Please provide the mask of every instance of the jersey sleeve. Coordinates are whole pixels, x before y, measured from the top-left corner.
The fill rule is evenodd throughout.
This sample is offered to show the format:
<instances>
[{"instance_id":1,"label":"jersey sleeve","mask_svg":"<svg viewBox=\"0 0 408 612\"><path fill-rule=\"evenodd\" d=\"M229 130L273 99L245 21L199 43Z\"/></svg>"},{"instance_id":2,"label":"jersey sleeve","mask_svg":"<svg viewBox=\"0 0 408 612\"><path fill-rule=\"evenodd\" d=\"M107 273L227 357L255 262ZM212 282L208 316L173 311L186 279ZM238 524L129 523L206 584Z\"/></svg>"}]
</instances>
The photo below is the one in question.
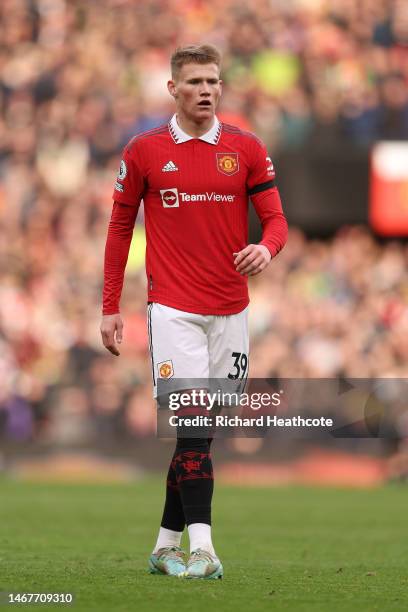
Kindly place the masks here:
<instances>
[{"instance_id":1,"label":"jersey sleeve","mask_svg":"<svg viewBox=\"0 0 408 612\"><path fill-rule=\"evenodd\" d=\"M275 257L284 246L287 240L288 232L288 225L284 214L278 189L275 183L275 172L273 164L265 146L260 140L254 138L254 145L252 151L250 170L247 181L247 190L262 226L262 239L260 244L266 246L270 252L272 257Z\"/></svg>"},{"instance_id":2,"label":"jersey sleeve","mask_svg":"<svg viewBox=\"0 0 408 612\"><path fill-rule=\"evenodd\" d=\"M119 306L123 283L125 270L135 222L138 210L138 206L135 207L119 203L114 201L111 218L109 225L105 249L104 270L103 303L103 314L107 315L119 313Z\"/></svg>"},{"instance_id":3,"label":"jersey sleeve","mask_svg":"<svg viewBox=\"0 0 408 612\"><path fill-rule=\"evenodd\" d=\"M250 151L249 170L247 181L247 187L248 195L251 196L274 187L275 171L272 161L264 144L256 138L254 138Z\"/></svg>"},{"instance_id":4,"label":"jersey sleeve","mask_svg":"<svg viewBox=\"0 0 408 612\"><path fill-rule=\"evenodd\" d=\"M122 157L119 170L114 187L114 191L112 196L113 200L119 203L138 207L142 198L145 185L143 172L140 161L137 156L136 145L127 145L123 151Z\"/></svg>"}]
</instances>

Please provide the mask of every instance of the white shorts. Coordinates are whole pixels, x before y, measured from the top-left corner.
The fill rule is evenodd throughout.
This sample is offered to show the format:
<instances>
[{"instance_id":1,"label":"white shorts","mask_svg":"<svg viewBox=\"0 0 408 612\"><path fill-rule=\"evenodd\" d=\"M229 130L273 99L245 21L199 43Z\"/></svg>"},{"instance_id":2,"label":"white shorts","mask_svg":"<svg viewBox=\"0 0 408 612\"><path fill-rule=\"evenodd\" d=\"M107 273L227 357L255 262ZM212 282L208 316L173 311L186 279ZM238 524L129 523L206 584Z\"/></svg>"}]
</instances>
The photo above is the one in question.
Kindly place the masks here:
<instances>
[{"instance_id":1,"label":"white shorts","mask_svg":"<svg viewBox=\"0 0 408 612\"><path fill-rule=\"evenodd\" d=\"M248 352L249 348L248 325L248 307L239 313L231 315L200 315L179 310L157 303L149 303L148 308L148 329L154 391L154 397L157 397L157 379L181 379L186 380L207 379L227 379L231 381L245 381L248 374Z\"/></svg>"}]
</instances>

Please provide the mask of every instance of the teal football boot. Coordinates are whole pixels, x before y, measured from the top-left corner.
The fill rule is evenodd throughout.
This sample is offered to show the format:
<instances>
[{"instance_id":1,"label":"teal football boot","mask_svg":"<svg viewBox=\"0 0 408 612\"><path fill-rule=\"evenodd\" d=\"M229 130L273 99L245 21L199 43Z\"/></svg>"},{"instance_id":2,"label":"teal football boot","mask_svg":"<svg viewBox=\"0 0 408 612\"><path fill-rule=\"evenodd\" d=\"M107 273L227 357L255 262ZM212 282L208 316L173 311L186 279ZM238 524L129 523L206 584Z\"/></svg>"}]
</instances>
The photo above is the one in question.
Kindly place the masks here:
<instances>
[{"instance_id":1,"label":"teal football boot","mask_svg":"<svg viewBox=\"0 0 408 612\"><path fill-rule=\"evenodd\" d=\"M149 572L152 574L176 576L182 575L186 571L185 558L185 552L180 547L174 546L170 546L161 548L150 556L149 563Z\"/></svg>"},{"instance_id":2,"label":"teal football boot","mask_svg":"<svg viewBox=\"0 0 408 612\"><path fill-rule=\"evenodd\" d=\"M182 576L189 579L222 579L223 575L223 567L220 560L216 557L213 556L208 552L200 548L192 552L188 561L186 570Z\"/></svg>"}]
</instances>

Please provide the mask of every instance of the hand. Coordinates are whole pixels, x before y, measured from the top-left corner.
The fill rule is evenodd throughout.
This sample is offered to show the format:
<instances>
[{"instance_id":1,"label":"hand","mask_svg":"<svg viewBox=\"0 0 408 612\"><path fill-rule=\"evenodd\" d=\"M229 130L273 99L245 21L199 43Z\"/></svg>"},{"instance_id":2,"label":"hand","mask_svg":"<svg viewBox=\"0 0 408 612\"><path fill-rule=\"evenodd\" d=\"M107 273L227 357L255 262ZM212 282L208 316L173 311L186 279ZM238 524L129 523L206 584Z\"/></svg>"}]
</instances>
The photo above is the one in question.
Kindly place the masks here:
<instances>
[{"instance_id":1,"label":"hand","mask_svg":"<svg viewBox=\"0 0 408 612\"><path fill-rule=\"evenodd\" d=\"M103 344L113 355L118 356L120 355L116 343L120 344L122 341L123 323L120 313L103 316L100 328Z\"/></svg>"},{"instance_id":2,"label":"hand","mask_svg":"<svg viewBox=\"0 0 408 612\"><path fill-rule=\"evenodd\" d=\"M271 256L270 252L266 246L257 244L250 244L238 253L233 253L234 258L234 264L238 273L250 276L258 274L265 269L271 260Z\"/></svg>"}]
</instances>

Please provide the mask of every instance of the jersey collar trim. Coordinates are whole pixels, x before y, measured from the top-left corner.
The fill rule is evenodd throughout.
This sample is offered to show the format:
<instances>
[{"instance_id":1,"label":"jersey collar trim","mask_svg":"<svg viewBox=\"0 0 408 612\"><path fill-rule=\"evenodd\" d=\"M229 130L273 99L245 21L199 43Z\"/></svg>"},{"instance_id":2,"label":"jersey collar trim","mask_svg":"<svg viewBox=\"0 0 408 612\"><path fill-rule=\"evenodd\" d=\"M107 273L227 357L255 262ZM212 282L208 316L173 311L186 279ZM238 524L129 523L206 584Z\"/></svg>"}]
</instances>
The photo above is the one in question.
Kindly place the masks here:
<instances>
[{"instance_id":1,"label":"jersey collar trim","mask_svg":"<svg viewBox=\"0 0 408 612\"><path fill-rule=\"evenodd\" d=\"M176 114L174 114L170 121L168 125L169 131L175 143L178 144L194 139L195 138L185 133L180 127L177 122ZM221 134L221 124L215 115L213 125L208 132L200 136L198 139L213 145L217 145Z\"/></svg>"}]
</instances>

